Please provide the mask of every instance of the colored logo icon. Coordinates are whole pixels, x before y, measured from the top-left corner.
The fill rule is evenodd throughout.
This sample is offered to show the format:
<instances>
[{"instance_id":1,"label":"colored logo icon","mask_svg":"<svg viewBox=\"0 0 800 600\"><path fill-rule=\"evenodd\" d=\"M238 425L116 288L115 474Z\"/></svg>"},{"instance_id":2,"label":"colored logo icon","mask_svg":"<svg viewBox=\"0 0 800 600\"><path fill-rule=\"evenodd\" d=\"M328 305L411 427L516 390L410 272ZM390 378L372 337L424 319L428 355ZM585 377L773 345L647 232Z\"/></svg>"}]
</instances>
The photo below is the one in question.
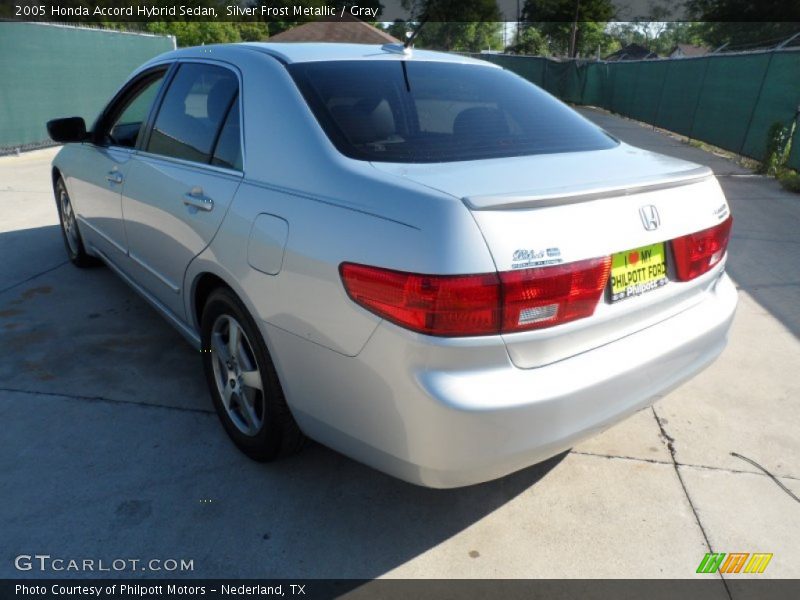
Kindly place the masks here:
<instances>
[{"instance_id":1,"label":"colored logo icon","mask_svg":"<svg viewBox=\"0 0 800 600\"><path fill-rule=\"evenodd\" d=\"M764 572L773 556L773 553L706 553L704 557L697 568L696 572L706 574L718 572L724 574L736 574L743 573L760 574Z\"/></svg>"}]
</instances>

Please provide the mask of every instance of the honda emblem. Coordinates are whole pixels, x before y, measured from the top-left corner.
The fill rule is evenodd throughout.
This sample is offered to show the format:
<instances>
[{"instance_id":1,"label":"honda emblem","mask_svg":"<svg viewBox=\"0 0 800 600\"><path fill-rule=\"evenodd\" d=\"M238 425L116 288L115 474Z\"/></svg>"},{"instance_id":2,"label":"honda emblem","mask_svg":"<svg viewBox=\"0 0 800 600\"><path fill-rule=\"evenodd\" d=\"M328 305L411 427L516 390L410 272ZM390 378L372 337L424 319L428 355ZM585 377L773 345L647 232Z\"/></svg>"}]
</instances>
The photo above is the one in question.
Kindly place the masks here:
<instances>
[{"instance_id":1,"label":"honda emblem","mask_svg":"<svg viewBox=\"0 0 800 600\"><path fill-rule=\"evenodd\" d=\"M653 205L647 205L640 207L639 212L643 226L648 231L655 231L660 225L660 217L657 208Z\"/></svg>"}]
</instances>

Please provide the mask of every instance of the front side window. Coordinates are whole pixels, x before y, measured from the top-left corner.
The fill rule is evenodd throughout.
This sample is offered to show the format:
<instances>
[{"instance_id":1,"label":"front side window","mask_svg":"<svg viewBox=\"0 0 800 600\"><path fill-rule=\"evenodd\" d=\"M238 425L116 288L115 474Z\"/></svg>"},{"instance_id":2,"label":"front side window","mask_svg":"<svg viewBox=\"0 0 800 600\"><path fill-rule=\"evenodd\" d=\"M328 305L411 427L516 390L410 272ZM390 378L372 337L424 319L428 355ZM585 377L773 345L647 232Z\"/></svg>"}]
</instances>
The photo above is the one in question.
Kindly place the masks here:
<instances>
[{"instance_id":1,"label":"front side window","mask_svg":"<svg viewBox=\"0 0 800 600\"><path fill-rule=\"evenodd\" d=\"M149 152L186 160L208 164L212 162L216 148L224 133L226 146L234 145L230 138L235 137L237 145L239 138L238 117L235 130L228 127L227 131L222 131L238 96L238 81L234 73L223 67L197 63L187 63L181 65L169 86L156 118L146 149Z\"/></svg>"},{"instance_id":2,"label":"front side window","mask_svg":"<svg viewBox=\"0 0 800 600\"><path fill-rule=\"evenodd\" d=\"M386 162L443 162L606 149L618 145L614 139L542 90L519 77L494 67L438 62L388 60L384 61L325 61L293 64L286 66L327 135L343 154L357 159Z\"/></svg>"},{"instance_id":3,"label":"front side window","mask_svg":"<svg viewBox=\"0 0 800 600\"><path fill-rule=\"evenodd\" d=\"M164 78L165 72L161 71L144 77L141 81L134 84L134 91L123 100L121 105L114 111L118 116L112 119L113 124L106 133L107 141L110 145L134 148L144 128L146 121Z\"/></svg>"}]
</instances>

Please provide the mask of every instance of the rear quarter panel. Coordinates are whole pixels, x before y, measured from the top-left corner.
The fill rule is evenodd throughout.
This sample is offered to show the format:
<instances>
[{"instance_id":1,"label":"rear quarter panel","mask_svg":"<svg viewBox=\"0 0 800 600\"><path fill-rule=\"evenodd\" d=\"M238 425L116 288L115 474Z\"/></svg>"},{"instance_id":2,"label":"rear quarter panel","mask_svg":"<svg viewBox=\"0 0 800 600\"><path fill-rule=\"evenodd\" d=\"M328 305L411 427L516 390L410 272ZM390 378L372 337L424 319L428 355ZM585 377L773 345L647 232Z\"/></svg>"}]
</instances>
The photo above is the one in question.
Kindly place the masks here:
<instances>
[{"instance_id":1,"label":"rear quarter panel","mask_svg":"<svg viewBox=\"0 0 800 600\"><path fill-rule=\"evenodd\" d=\"M358 354L381 319L351 302L339 277L339 265L346 261L421 273L461 273L494 271L494 264L474 219L460 200L398 176L380 171L367 162L351 160L339 154L325 135L284 67L276 59L254 51L237 61L242 71L245 154L245 177L213 242L190 266L186 274L186 289L192 289L192 282L205 271L217 273L239 293L258 320L350 357ZM287 223L282 260L268 261L282 266L275 275L253 268L247 252L267 256L277 249L254 249L251 243L252 226L261 213ZM195 314L187 305L187 314Z\"/></svg>"},{"instance_id":2,"label":"rear quarter panel","mask_svg":"<svg viewBox=\"0 0 800 600\"><path fill-rule=\"evenodd\" d=\"M190 282L206 270L212 272L222 268L225 281L235 281L257 319L349 357L358 354L381 319L358 306L348 296L338 273L341 262L353 262L422 273L451 273L494 270L491 258L475 223L460 203L451 201L449 210L444 210L433 201L429 223L417 226L340 205L295 191L276 190L263 184L248 182L241 186L223 225L210 246L190 267L187 277ZM248 258L248 249L252 252L253 222L262 214L277 217L289 224L280 270L274 275L254 268ZM281 251L277 248L265 248L264 253ZM379 193L389 193L392 188L385 186Z\"/></svg>"}]
</instances>

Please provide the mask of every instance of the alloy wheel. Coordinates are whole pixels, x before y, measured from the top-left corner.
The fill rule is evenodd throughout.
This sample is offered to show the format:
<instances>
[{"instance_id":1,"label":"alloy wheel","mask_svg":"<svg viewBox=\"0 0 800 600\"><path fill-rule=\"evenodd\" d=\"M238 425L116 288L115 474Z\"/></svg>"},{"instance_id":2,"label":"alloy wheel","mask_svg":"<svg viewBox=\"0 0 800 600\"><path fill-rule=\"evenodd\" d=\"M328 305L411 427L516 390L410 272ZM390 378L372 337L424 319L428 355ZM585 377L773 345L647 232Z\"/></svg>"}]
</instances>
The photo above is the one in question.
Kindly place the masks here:
<instances>
[{"instance_id":1,"label":"alloy wheel","mask_svg":"<svg viewBox=\"0 0 800 600\"><path fill-rule=\"evenodd\" d=\"M254 436L260 431L264 423L265 407L262 377L256 361L253 348L239 322L230 315L224 314L217 317L212 329L211 342L211 355L215 382L226 413L236 427L245 435Z\"/></svg>"},{"instance_id":2,"label":"alloy wheel","mask_svg":"<svg viewBox=\"0 0 800 600\"><path fill-rule=\"evenodd\" d=\"M73 256L78 254L80 249L77 225L75 215L68 195L62 187L59 191L59 200L61 209L62 225L66 240L69 247L70 251Z\"/></svg>"}]
</instances>

